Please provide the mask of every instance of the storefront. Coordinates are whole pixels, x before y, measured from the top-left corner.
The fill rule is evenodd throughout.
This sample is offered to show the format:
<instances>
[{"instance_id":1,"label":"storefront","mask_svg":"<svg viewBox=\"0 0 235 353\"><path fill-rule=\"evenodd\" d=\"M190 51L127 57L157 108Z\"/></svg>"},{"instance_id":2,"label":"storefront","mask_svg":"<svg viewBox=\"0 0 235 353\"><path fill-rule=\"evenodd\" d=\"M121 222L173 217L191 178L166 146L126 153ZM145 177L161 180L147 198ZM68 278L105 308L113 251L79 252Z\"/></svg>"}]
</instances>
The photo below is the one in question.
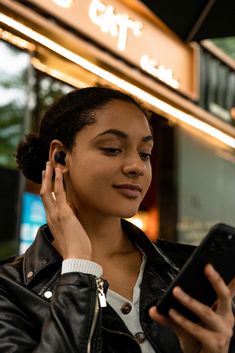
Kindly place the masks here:
<instances>
[{"instance_id":1,"label":"storefront","mask_svg":"<svg viewBox=\"0 0 235 353\"><path fill-rule=\"evenodd\" d=\"M229 156L234 154L235 144L235 129L199 106L199 50L196 46L183 43L139 2L135 1L95 0L51 0L44 2L37 0L25 1L2 0L0 5L1 67L3 71L9 61L4 51L17 51L27 62L26 67L22 68L22 76L26 83L24 88L21 84L20 88L24 93L23 110L19 124L21 128L17 136L29 131L36 131L43 112L53 99L74 87L81 87L91 85L110 85L126 91L142 99L153 114L153 124L156 134L156 155L153 159L153 181L149 194L144 201L136 222L143 222L145 230L154 239L160 234L169 239L197 242L202 236L208 225L218 220L217 212L211 219L211 214L204 220L202 211L187 213L187 205L184 201L185 177L191 189L195 183L188 176L188 167L193 164L190 153L183 159L184 153L189 150L186 142L198 144L204 151L204 145L215 151L225 151ZM20 196L18 204L22 205L22 196L26 192L37 194L38 188L30 183L20 180L17 187ZM196 237L190 236L191 225L198 221L203 223ZM235 213L235 204L229 201L228 206L232 207L231 215ZM195 195L201 194L201 182L195 190ZM3 105L5 111L10 108L5 98ZM233 218L225 215L226 220L231 223ZM231 177L235 174L234 165L231 169ZM17 208L16 214L28 214L21 212ZM5 95L10 87L5 85ZM231 184L231 191L235 196L235 191ZM229 177L228 188L231 182ZM21 217L18 223L22 223Z\"/></svg>"}]
</instances>

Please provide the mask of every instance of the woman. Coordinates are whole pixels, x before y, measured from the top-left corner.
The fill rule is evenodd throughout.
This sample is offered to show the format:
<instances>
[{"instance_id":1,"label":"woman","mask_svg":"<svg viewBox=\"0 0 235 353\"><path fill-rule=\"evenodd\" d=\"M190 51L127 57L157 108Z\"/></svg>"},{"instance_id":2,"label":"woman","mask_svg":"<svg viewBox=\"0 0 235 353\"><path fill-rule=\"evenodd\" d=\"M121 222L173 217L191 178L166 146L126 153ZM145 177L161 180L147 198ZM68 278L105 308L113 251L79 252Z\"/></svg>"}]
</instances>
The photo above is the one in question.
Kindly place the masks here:
<instances>
[{"instance_id":1,"label":"woman","mask_svg":"<svg viewBox=\"0 0 235 353\"><path fill-rule=\"evenodd\" d=\"M64 96L49 109L41 123L39 135L28 135L18 148L17 155L18 164L27 178L42 184L41 193L47 216L47 225L40 228L33 244L23 255L1 266L0 285L0 352L83 353L87 352L104 353L128 352L159 353L223 353L234 352L235 346L230 344L234 322L232 310L232 298L235 293L235 286L228 288L211 266L207 266L206 273L218 295L218 304L214 311L189 297L178 288L174 289L174 296L184 305L189 308L201 318L201 324L192 323L171 309L168 317L160 316L155 309L155 304L193 249L191 246L168 243L160 240L156 247L144 233L123 219L134 215L148 189L151 179L150 155L153 144L153 139L147 117L143 109L132 97L113 89L92 87L73 91Z\"/></svg>"}]
</instances>

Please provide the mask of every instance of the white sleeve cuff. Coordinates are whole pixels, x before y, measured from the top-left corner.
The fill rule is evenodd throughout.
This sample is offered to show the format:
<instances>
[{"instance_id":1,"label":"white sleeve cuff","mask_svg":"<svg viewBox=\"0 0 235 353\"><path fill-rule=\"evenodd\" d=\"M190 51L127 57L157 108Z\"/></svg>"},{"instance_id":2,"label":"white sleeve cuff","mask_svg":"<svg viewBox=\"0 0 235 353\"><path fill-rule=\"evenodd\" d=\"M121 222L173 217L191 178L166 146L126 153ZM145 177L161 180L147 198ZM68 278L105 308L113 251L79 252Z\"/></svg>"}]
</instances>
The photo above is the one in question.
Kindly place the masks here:
<instances>
[{"instance_id":1,"label":"white sleeve cuff","mask_svg":"<svg viewBox=\"0 0 235 353\"><path fill-rule=\"evenodd\" d=\"M82 273L95 275L98 278L102 276L103 272L103 271L102 267L98 264L94 262L87 260L80 259L74 258L69 258L64 260L63 259L61 274L73 272L82 272Z\"/></svg>"}]
</instances>

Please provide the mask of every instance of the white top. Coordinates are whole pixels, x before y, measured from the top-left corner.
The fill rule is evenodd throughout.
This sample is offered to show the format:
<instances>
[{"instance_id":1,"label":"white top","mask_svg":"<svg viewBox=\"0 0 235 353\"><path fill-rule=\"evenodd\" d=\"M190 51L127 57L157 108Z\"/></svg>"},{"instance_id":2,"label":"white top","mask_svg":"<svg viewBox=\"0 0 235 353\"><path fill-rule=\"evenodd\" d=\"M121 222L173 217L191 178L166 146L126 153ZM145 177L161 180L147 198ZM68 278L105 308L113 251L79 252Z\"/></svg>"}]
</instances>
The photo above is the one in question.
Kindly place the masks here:
<instances>
[{"instance_id":1,"label":"white top","mask_svg":"<svg viewBox=\"0 0 235 353\"><path fill-rule=\"evenodd\" d=\"M130 332L137 338L138 337L144 338L141 343L139 342L141 349L142 353L154 353L153 348L147 339L145 339L144 336L143 330L140 323L139 318L139 307L140 289L140 285L142 281L143 273L146 262L146 255L143 254L143 258L140 270L139 275L133 290L133 297L132 301L125 298L111 289L108 289L107 294L107 301L121 318L125 323ZM131 308L130 312L126 314L123 313L121 309L127 303L129 304L129 308Z\"/></svg>"},{"instance_id":2,"label":"white top","mask_svg":"<svg viewBox=\"0 0 235 353\"><path fill-rule=\"evenodd\" d=\"M107 294L107 301L112 307L124 322L127 327L132 334L138 339L139 337L139 342L142 353L154 353L153 348L147 339L145 339L142 327L141 327L139 319L139 305L140 289L140 285L142 281L143 273L146 262L146 256L147 255L143 254L142 262L137 280L133 290L133 297L132 301L125 298L111 289L108 289ZM91 261L71 258L62 261L62 274L72 272L81 272L94 275L98 277L102 276L103 271L102 267L98 264ZM124 314L121 309L126 303L129 309L129 313Z\"/></svg>"}]
</instances>

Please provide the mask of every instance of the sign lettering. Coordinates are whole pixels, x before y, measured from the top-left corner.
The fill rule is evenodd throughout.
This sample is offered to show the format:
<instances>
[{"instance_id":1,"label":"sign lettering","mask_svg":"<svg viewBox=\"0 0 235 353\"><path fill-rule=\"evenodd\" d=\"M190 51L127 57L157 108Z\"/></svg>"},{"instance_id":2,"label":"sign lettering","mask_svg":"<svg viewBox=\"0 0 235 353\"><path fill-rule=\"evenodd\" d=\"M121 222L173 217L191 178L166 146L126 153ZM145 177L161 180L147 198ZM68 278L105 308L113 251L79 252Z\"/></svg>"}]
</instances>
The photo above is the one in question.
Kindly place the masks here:
<instances>
[{"instance_id":1,"label":"sign lettering","mask_svg":"<svg viewBox=\"0 0 235 353\"><path fill-rule=\"evenodd\" d=\"M128 35L128 31L131 30L132 34L137 37L140 37L142 33L141 31L143 27L142 23L138 21L134 21L126 14L116 14L113 6L109 5L106 5L99 0L94 0L90 2L89 11L89 16L92 22L98 26L99 26L102 32L107 33L114 37L118 37L118 42L117 46L120 51L125 50L127 42Z\"/></svg>"},{"instance_id":2,"label":"sign lettering","mask_svg":"<svg viewBox=\"0 0 235 353\"><path fill-rule=\"evenodd\" d=\"M155 59L150 59L147 54L143 54L140 59L140 64L141 68L155 77L171 86L172 87L176 89L178 89L180 85L179 81L177 80L173 77L173 73L171 69L167 68L163 65L159 65L157 60Z\"/></svg>"}]
</instances>

